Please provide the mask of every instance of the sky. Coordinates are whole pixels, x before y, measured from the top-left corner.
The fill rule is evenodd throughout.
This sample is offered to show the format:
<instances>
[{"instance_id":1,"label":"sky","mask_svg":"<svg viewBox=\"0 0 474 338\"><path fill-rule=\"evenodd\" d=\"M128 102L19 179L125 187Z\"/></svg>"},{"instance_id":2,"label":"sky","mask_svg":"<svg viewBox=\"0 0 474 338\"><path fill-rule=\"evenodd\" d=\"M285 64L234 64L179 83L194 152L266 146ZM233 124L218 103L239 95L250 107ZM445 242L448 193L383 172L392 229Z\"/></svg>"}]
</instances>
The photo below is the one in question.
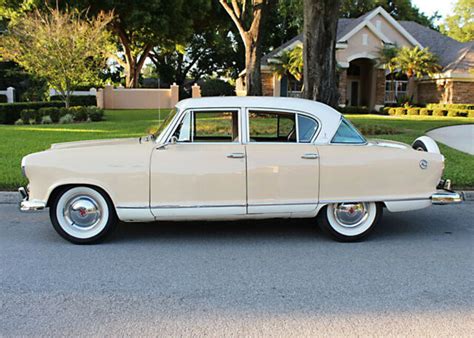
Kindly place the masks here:
<instances>
[{"instance_id":1,"label":"sky","mask_svg":"<svg viewBox=\"0 0 474 338\"><path fill-rule=\"evenodd\" d=\"M415 5L423 12L428 16L431 16L436 10L442 17L441 21L452 11L454 0L412 0L412 3Z\"/></svg>"}]
</instances>

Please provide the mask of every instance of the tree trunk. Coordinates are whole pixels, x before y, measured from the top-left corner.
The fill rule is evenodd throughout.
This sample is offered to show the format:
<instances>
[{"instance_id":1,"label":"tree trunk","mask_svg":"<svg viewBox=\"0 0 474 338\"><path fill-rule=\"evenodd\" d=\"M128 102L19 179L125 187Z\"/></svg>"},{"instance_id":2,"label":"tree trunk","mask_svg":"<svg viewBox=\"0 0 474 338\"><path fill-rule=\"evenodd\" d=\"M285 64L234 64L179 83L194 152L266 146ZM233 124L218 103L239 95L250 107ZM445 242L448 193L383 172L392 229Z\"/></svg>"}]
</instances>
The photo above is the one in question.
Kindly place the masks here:
<instances>
[{"instance_id":1,"label":"tree trunk","mask_svg":"<svg viewBox=\"0 0 474 338\"><path fill-rule=\"evenodd\" d=\"M248 96L258 96L262 95L261 70L260 64L261 58L261 44L259 40L255 41L251 36L246 37L245 50L245 58L246 72L245 77L246 91Z\"/></svg>"},{"instance_id":2,"label":"tree trunk","mask_svg":"<svg viewBox=\"0 0 474 338\"><path fill-rule=\"evenodd\" d=\"M414 101L415 87L415 78L414 76L410 76L408 79L407 90L407 94L409 102L411 103Z\"/></svg>"},{"instance_id":3,"label":"tree trunk","mask_svg":"<svg viewBox=\"0 0 474 338\"><path fill-rule=\"evenodd\" d=\"M339 4L340 0L304 0L304 89L304 97L312 100L316 100L337 108L339 96L336 73L336 60L335 56L336 48L336 38L337 24L339 13Z\"/></svg>"}]
</instances>

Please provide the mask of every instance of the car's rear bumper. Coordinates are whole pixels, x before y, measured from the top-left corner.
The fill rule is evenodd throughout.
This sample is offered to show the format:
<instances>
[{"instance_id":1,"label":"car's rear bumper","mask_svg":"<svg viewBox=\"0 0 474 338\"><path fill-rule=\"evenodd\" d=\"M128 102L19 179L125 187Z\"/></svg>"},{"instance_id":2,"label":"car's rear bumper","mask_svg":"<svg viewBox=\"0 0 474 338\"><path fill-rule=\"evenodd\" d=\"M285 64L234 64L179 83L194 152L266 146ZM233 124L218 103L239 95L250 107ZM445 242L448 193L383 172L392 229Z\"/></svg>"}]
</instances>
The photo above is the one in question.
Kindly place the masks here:
<instances>
[{"instance_id":1,"label":"car's rear bumper","mask_svg":"<svg viewBox=\"0 0 474 338\"><path fill-rule=\"evenodd\" d=\"M46 206L46 202L37 200L30 200L29 197L28 191L25 187L20 187L18 190L22 198L22 201L21 201L19 206L21 211L27 211L40 210L45 208Z\"/></svg>"},{"instance_id":2,"label":"car's rear bumper","mask_svg":"<svg viewBox=\"0 0 474 338\"><path fill-rule=\"evenodd\" d=\"M463 196L459 193L451 190L451 182L448 178L448 180L443 180L439 183L437 192L431 196L432 204L441 205L461 203L463 200Z\"/></svg>"}]
</instances>

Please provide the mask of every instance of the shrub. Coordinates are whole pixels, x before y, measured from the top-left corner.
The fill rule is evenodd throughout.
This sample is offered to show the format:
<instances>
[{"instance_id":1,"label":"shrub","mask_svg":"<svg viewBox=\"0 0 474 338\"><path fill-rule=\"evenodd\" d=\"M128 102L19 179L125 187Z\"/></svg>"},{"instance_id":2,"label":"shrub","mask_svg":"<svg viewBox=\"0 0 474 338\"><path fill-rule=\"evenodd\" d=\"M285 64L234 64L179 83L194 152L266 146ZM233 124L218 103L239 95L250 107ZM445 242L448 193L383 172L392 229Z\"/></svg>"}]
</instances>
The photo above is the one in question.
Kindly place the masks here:
<instances>
[{"instance_id":1,"label":"shrub","mask_svg":"<svg viewBox=\"0 0 474 338\"><path fill-rule=\"evenodd\" d=\"M96 106L97 102L96 100L96 96L91 95L77 96L73 96L70 96L70 106ZM64 99L59 95L54 95L50 97L51 102L52 101L61 101Z\"/></svg>"},{"instance_id":2,"label":"shrub","mask_svg":"<svg viewBox=\"0 0 474 338\"><path fill-rule=\"evenodd\" d=\"M407 111L407 109L402 107L397 107L399 108L395 108L395 115L406 115Z\"/></svg>"},{"instance_id":3,"label":"shrub","mask_svg":"<svg viewBox=\"0 0 474 338\"><path fill-rule=\"evenodd\" d=\"M468 117L473 118L474 118L474 110L470 110L469 112L468 110Z\"/></svg>"},{"instance_id":4,"label":"shrub","mask_svg":"<svg viewBox=\"0 0 474 338\"><path fill-rule=\"evenodd\" d=\"M32 109L23 109L20 114L20 118L23 122L25 124L29 124L30 120L33 119L36 113L36 110Z\"/></svg>"},{"instance_id":5,"label":"shrub","mask_svg":"<svg viewBox=\"0 0 474 338\"><path fill-rule=\"evenodd\" d=\"M43 108L40 108L39 111L42 117L45 116L49 116L51 119L53 123L57 123L59 121L60 115L60 110L63 108L55 107L47 107Z\"/></svg>"},{"instance_id":6,"label":"shrub","mask_svg":"<svg viewBox=\"0 0 474 338\"><path fill-rule=\"evenodd\" d=\"M433 109L432 114L434 116L445 116L445 111L441 109Z\"/></svg>"},{"instance_id":7,"label":"shrub","mask_svg":"<svg viewBox=\"0 0 474 338\"><path fill-rule=\"evenodd\" d=\"M419 116L420 115L426 116L431 115L431 110L427 108L421 108L419 112Z\"/></svg>"},{"instance_id":8,"label":"shrub","mask_svg":"<svg viewBox=\"0 0 474 338\"><path fill-rule=\"evenodd\" d=\"M41 122L41 124L52 124L53 122L50 116L48 115L44 116L43 115Z\"/></svg>"},{"instance_id":9,"label":"shrub","mask_svg":"<svg viewBox=\"0 0 474 338\"><path fill-rule=\"evenodd\" d=\"M18 125L24 125L24 123L22 119L19 119L13 124Z\"/></svg>"},{"instance_id":10,"label":"shrub","mask_svg":"<svg viewBox=\"0 0 474 338\"><path fill-rule=\"evenodd\" d=\"M394 116L392 115L396 115L396 108L395 108L392 107L388 109L388 114Z\"/></svg>"},{"instance_id":11,"label":"shrub","mask_svg":"<svg viewBox=\"0 0 474 338\"><path fill-rule=\"evenodd\" d=\"M419 108L415 108L411 107L413 108L408 108L407 111L407 115L419 115L420 111L420 109Z\"/></svg>"},{"instance_id":12,"label":"shrub","mask_svg":"<svg viewBox=\"0 0 474 338\"><path fill-rule=\"evenodd\" d=\"M469 111L467 110L455 109L451 109L447 111L447 116L452 117L467 117Z\"/></svg>"},{"instance_id":13,"label":"shrub","mask_svg":"<svg viewBox=\"0 0 474 338\"><path fill-rule=\"evenodd\" d=\"M74 122L74 116L71 114L66 114L60 118L59 123L60 124L70 124Z\"/></svg>"},{"instance_id":14,"label":"shrub","mask_svg":"<svg viewBox=\"0 0 474 338\"><path fill-rule=\"evenodd\" d=\"M75 107L71 107L68 109L68 113L73 115L74 121L79 122L83 122L87 120L88 118L88 110L86 107L76 106Z\"/></svg>"},{"instance_id":15,"label":"shrub","mask_svg":"<svg viewBox=\"0 0 474 338\"><path fill-rule=\"evenodd\" d=\"M340 107L339 110L342 114L369 114L369 110L368 107L362 106L350 106L346 107Z\"/></svg>"},{"instance_id":16,"label":"shrub","mask_svg":"<svg viewBox=\"0 0 474 338\"><path fill-rule=\"evenodd\" d=\"M0 103L6 103L7 101L7 96L2 94L1 96L0 94Z\"/></svg>"},{"instance_id":17,"label":"shrub","mask_svg":"<svg viewBox=\"0 0 474 338\"><path fill-rule=\"evenodd\" d=\"M53 101L48 102L26 102L4 103L0 103L0 124L12 124L20 118L21 111L25 109L32 109L36 110L40 108L47 107L60 107L64 106L64 102Z\"/></svg>"},{"instance_id":18,"label":"shrub","mask_svg":"<svg viewBox=\"0 0 474 338\"><path fill-rule=\"evenodd\" d=\"M389 110L393 108L392 107L386 106L382 108L379 112L381 114L386 115L390 115L389 111L391 111Z\"/></svg>"},{"instance_id":19,"label":"shrub","mask_svg":"<svg viewBox=\"0 0 474 338\"><path fill-rule=\"evenodd\" d=\"M430 103L432 104L427 104L427 108L432 109L451 110L449 109L469 110L474 110L474 104L470 103L471 104L442 104Z\"/></svg>"},{"instance_id":20,"label":"shrub","mask_svg":"<svg viewBox=\"0 0 474 338\"><path fill-rule=\"evenodd\" d=\"M201 84L201 94L203 97L208 96L235 96L235 87L229 83L223 80L219 79L205 79Z\"/></svg>"},{"instance_id":21,"label":"shrub","mask_svg":"<svg viewBox=\"0 0 474 338\"><path fill-rule=\"evenodd\" d=\"M94 122L101 121L104 119L104 110L100 108L92 106L88 107L87 108L87 115L90 120L90 121Z\"/></svg>"}]
</instances>

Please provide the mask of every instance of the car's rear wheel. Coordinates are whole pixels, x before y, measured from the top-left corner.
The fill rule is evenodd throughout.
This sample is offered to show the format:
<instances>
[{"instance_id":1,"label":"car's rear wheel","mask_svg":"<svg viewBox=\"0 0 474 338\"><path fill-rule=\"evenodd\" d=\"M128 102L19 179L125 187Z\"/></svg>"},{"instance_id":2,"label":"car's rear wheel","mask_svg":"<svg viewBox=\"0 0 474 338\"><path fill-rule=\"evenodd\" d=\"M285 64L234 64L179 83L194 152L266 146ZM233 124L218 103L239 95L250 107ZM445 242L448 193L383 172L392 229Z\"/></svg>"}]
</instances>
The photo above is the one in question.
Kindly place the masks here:
<instances>
[{"instance_id":1,"label":"car's rear wheel","mask_svg":"<svg viewBox=\"0 0 474 338\"><path fill-rule=\"evenodd\" d=\"M321 210L318 217L321 228L332 237L339 241L348 242L361 240L368 236L373 230L382 215L382 206L374 202L352 202L350 203L337 203L329 204Z\"/></svg>"},{"instance_id":2,"label":"car's rear wheel","mask_svg":"<svg viewBox=\"0 0 474 338\"><path fill-rule=\"evenodd\" d=\"M103 192L90 187L80 186L63 190L56 195L50 205L50 216L53 227L62 237L75 244L89 244L101 241L115 226L117 222L117 218L114 207L109 197Z\"/></svg>"}]
</instances>

